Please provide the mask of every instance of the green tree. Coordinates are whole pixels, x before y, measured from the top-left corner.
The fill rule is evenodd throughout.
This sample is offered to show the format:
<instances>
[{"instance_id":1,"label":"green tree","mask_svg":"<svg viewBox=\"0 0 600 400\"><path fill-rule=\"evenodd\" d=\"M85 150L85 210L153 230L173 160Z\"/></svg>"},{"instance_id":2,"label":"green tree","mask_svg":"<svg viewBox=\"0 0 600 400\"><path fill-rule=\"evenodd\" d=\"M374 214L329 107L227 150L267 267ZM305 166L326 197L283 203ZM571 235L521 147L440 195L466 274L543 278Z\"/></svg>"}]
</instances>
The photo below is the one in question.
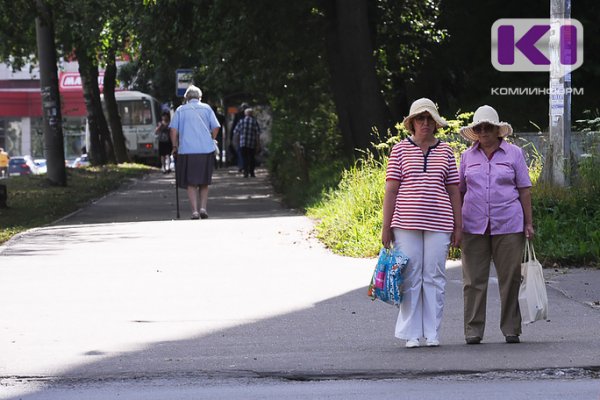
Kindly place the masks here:
<instances>
[{"instance_id":1,"label":"green tree","mask_svg":"<svg viewBox=\"0 0 600 400\"><path fill-rule=\"evenodd\" d=\"M60 0L48 0L46 3L53 12L57 50L59 54L67 58L76 58L79 64L90 132L90 157L93 164L103 164L116 161L124 161L128 159L118 115L116 113L116 103L110 104L114 97L115 55L129 34L133 15L128 12L132 9L127 1L86 0L75 2ZM27 61L35 61L36 50L34 23L37 12L30 2L22 0L14 2L3 1L3 6L0 12L0 19L3 23L0 29L0 54L3 60L19 70ZM108 111L111 116L112 136L102 109L98 84L98 66L101 61L108 66L107 86L105 90L109 103ZM115 142L116 150L112 146Z\"/></svg>"},{"instance_id":2,"label":"green tree","mask_svg":"<svg viewBox=\"0 0 600 400\"><path fill-rule=\"evenodd\" d=\"M112 1L107 4L108 9L105 11L110 17L104 27L101 38L100 56L105 68L104 81L104 86L103 90L105 106L113 142L115 158L118 163L129 162L129 156L127 150L117 103L115 93L117 78L117 53L125 51L132 35L132 26L133 16L131 8L126 8L125 2Z\"/></svg>"},{"instance_id":3,"label":"green tree","mask_svg":"<svg viewBox=\"0 0 600 400\"><path fill-rule=\"evenodd\" d=\"M36 18L36 33L40 71L40 80L43 115L43 129L45 154L47 159L47 172L46 177L50 184L57 186L66 186L67 182L64 158L64 140L62 128L62 116L59 89L54 29L52 13L45 0L36 0L36 8L39 14Z\"/></svg>"},{"instance_id":4,"label":"green tree","mask_svg":"<svg viewBox=\"0 0 600 400\"><path fill-rule=\"evenodd\" d=\"M437 1L422 2L415 0L369 2L365 0L312 0L288 3L260 0L250 3L232 0L198 1L194 0L117 2L115 7L103 0L86 0L76 4L54 0L54 6L60 8L62 31L57 33L63 49L73 50L82 61L82 76L86 85L94 148L110 147L111 142L97 109L97 95L93 86L95 69L99 55L111 59L109 48L99 46L102 42L117 43L126 39L134 52L134 62L119 74L133 86L175 103L174 70L181 67L194 67L196 83L205 90L205 96L230 106L243 98L271 105L276 116L284 117L307 137L299 138L302 143L313 142L311 135L340 135L344 155L354 157L356 148L367 148L374 139L373 128L383 133L400 118L407 101L406 81L412 79L429 56L426 46L443 40L443 34L436 28L438 11ZM339 130L331 130L330 118L320 113L328 108L336 114Z\"/></svg>"},{"instance_id":5,"label":"green tree","mask_svg":"<svg viewBox=\"0 0 600 400\"><path fill-rule=\"evenodd\" d=\"M78 62L86 107L90 138L90 146L87 150L93 165L103 165L109 162L115 162L113 144L107 122L102 109L100 90L98 84L99 51L101 44L101 37L107 18L104 12L108 2L103 0L85 0L77 2L54 2L55 14L60 15L56 25L61 27L57 32L57 36L66 54L72 50Z\"/></svg>"}]
</instances>

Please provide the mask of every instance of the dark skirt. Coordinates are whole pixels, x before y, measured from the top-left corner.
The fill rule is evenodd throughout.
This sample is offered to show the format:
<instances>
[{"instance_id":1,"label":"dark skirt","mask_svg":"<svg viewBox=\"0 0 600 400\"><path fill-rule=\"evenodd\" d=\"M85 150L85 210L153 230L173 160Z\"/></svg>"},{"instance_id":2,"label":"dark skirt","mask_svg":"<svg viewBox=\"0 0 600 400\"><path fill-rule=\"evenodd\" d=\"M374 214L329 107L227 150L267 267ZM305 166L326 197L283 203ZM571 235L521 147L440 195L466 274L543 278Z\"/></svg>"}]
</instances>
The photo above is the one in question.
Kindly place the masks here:
<instances>
[{"instance_id":1,"label":"dark skirt","mask_svg":"<svg viewBox=\"0 0 600 400\"><path fill-rule=\"evenodd\" d=\"M158 143L159 151L159 156L166 156L171 154L172 150L172 145L171 141L166 141L168 142L160 142Z\"/></svg>"},{"instance_id":2,"label":"dark skirt","mask_svg":"<svg viewBox=\"0 0 600 400\"><path fill-rule=\"evenodd\" d=\"M214 153L207 154L178 154L176 161L176 173L179 187L184 189L189 186L208 185L212 184L212 177L214 165Z\"/></svg>"}]
</instances>

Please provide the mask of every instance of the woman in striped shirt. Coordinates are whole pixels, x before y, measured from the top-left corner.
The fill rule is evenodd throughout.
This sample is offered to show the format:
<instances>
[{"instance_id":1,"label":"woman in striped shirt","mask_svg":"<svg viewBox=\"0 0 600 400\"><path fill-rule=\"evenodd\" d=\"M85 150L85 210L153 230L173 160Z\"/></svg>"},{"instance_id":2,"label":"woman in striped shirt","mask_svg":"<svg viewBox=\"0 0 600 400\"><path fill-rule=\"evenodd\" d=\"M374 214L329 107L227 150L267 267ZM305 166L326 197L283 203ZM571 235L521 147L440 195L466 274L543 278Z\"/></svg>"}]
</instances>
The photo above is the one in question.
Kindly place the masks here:
<instances>
[{"instance_id":1,"label":"woman in striped shirt","mask_svg":"<svg viewBox=\"0 0 600 400\"><path fill-rule=\"evenodd\" d=\"M403 297L395 331L396 337L406 340L406 348L420 347L419 339L424 338L427 346L439 347L439 334L443 310L446 279L445 268L449 245L459 246L461 238L461 200L458 188L459 178L452 149L434 136L437 129L447 124L431 100L423 98L412 103L409 114L402 123L413 134L394 146L388 162L383 210L382 244L387 248L392 244L408 256L409 260L404 278Z\"/></svg>"}]
</instances>

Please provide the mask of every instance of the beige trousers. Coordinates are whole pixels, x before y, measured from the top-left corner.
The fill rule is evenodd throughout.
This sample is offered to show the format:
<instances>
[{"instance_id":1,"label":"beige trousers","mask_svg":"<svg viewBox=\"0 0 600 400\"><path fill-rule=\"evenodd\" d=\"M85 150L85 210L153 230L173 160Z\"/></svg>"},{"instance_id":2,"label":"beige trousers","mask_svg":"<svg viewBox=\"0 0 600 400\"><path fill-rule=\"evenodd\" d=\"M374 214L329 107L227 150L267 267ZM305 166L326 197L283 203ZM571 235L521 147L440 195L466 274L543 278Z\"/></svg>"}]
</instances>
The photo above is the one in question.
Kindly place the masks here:
<instances>
[{"instance_id":1,"label":"beige trousers","mask_svg":"<svg viewBox=\"0 0 600 400\"><path fill-rule=\"evenodd\" d=\"M519 335L521 331L521 318L518 301L518 296L521 279L521 272L520 265L522 261L525 239L523 233L496 235L477 235L464 233L461 245L463 276L464 314L464 331L465 337L477 336L483 338L485 329L487 292L490 268L490 261L493 260L497 273L501 303L501 312L500 327L503 335Z\"/></svg>"}]
</instances>

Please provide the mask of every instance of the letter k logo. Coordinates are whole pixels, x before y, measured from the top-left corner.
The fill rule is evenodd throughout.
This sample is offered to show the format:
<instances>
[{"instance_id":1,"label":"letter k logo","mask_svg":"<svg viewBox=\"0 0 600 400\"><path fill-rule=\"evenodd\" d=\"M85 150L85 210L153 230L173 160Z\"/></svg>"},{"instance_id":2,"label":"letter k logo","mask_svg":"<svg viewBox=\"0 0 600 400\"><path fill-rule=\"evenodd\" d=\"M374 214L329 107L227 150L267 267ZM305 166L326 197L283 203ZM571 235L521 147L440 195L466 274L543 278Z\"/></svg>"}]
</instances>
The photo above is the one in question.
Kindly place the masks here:
<instances>
[{"instance_id":1,"label":"letter k logo","mask_svg":"<svg viewBox=\"0 0 600 400\"><path fill-rule=\"evenodd\" d=\"M519 49L533 64L540 65L550 65L550 60L543 55L535 46L535 45L544 34L550 30L550 25L535 25L529 30L516 42L515 47Z\"/></svg>"}]
</instances>

